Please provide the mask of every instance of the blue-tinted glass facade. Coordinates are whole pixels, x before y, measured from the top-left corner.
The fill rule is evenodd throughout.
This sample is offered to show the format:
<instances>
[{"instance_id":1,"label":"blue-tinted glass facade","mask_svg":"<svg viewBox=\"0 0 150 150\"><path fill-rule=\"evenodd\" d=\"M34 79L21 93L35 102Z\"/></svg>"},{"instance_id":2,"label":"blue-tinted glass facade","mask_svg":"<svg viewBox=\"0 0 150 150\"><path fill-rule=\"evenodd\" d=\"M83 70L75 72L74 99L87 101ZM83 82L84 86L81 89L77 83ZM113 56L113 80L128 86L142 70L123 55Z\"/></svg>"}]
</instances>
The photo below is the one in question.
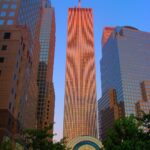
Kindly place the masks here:
<instances>
[{"instance_id":1,"label":"blue-tinted glass facade","mask_svg":"<svg viewBox=\"0 0 150 150\"><path fill-rule=\"evenodd\" d=\"M51 13L50 9L54 9L53 8L49 8L49 11L45 11L45 12L42 19L42 24L40 32L40 43L41 47L40 56L40 60L41 62L45 62L47 65L48 61L48 58L49 54L48 56L50 45L50 40L51 30L51 26L52 20Z\"/></svg>"},{"instance_id":2,"label":"blue-tinted glass facade","mask_svg":"<svg viewBox=\"0 0 150 150\"><path fill-rule=\"evenodd\" d=\"M38 77L38 86L39 90L38 99L38 112L37 110L38 127L40 128L44 126L47 126L48 124L53 122L53 113L54 109L53 105L54 101L54 91L52 81L53 72L54 54L55 32L54 28L55 28L54 9L48 0L43 0L42 7L42 16L40 30L40 56L39 60ZM48 95L51 95L49 98ZM51 114L49 113L50 111L51 113Z\"/></svg>"},{"instance_id":3,"label":"blue-tinted glass facade","mask_svg":"<svg viewBox=\"0 0 150 150\"><path fill-rule=\"evenodd\" d=\"M27 25L31 33L31 35L34 39L35 37L33 36L37 35L35 33L37 25L37 21L38 22L40 18L41 12L42 1L40 0L21 0L20 8L19 10L18 23L22 25Z\"/></svg>"},{"instance_id":4,"label":"blue-tinted glass facade","mask_svg":"<svg viewBox=\"0 0 150 150\"><path fill-rule=\"evenodd\" d=\"M123 101L124 103L125 115L134 114L135 114L135 104L138 100L142 99L142 96L140 87L140 83L144 80L149 80L150 78L150 70L149 72L150 64L150 34L145 32L140 31L134 28L128 27L117 27L112 34L105 45L103 47L102 51L101 70L102 90L102 94L109 89L112 88L116 89L118 102Z\"/></svg>"}]
</instances>

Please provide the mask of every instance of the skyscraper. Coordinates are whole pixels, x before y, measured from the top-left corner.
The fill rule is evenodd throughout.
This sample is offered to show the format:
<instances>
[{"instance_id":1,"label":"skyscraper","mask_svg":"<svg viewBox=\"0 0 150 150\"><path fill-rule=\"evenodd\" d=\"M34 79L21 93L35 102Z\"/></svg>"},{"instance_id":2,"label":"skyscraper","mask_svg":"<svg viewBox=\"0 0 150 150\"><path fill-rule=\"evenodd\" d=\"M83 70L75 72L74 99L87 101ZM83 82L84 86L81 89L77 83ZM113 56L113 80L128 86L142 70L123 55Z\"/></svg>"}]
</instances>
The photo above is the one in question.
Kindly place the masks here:
<instances>
[{"instance_id":1,"label":"skyscraper","mask_svg":"<svg viewBox=\"0 0 150 150\"><path fill-rule=\"evenodd\" d=\"M41 0L32 0L28 1L24 0L10 0L12 1L4 0L0 0L0 34L1 32L0 57L1 60L0 69L1 74L0 79L0 89L1 87L0 96L1 101L0 106L0 123L2 123L0 127L0 139L5 135L13 136L17 131L18 129L28 127L32 128L36 127L36 123L37 91L37 65L39 58L39 27L41 12Z\"/></svg>"},{"instance_id":2,"label":"skyscraper","mask_svg":"<svg viewBox=\"0 0 150 150\"><path fill-rule=\"evenodd\" d=\"M150 72L148 71L150 66L149 60L150 58L150 42L149 44L150 37L150 33L147 33L139 30L133 27L126 26L122 27L116 27L110 35L108 39L102 48L101 70L102 92L102 97L99 101L99 104L103 103L108 104L108 99L104 97L105 93L110 89L114 88L116 91L117 104L121 105L122 110L121 110L123 115L128 116L132 114L136 115L136 109L135 104L140 100L142 100L142 95L141 88L140 84L145 80L149 80L150 78ZM99 114L102 109L107 109L110 105L106 105L102 108L103 107L99 105ZM98 123L102 124L102 122Z\"/></svg>"},{"instance_id":3,"label":"skyscraper","mask_svg":"<svg viewBox=\"0 0 150 150\"><path fill-rule=\"evenodd\" d=\"M41 45L40 53L40 57L38 71L38 101L37 114L38 128L41 128L46 126L54 122L54 108L55 96L53 84L53 69L54 59L55 39L55 22L54 9L51 5L51 3L47 0L43 0L42 3L42 16L40 28L40 47Z\"/></svg>"},{"instance_id":4,"label":"skyscraper","mask_svg":"<svg viewBox=\"0 0 150 150\"><path fill-rule=\"evenodd\" d=\"M88 8L80 8L80 3L78 8L69 8L68 15L68 33L67 44L66 67L66 73L65 90L65 94L64 117L64 137L67 137L67 140L70 141L75 138L81 136L85 136L83 135L97 137L96 108L96 87L95 62L94 45L93 22L93 18L92 9Z\"/></svg>"},{"instance_id":5,"label":"skyscraper","mask_svg":"<svg viewBox=\"0 0 150 150\"><path fill-rule=\"evenodd\" d=\"M26 95L28 92L29 80L31 73L31 56L29 52L29 40L28 42L29 34L27 28L21 27L11 27L11 26L6 28L4 27L0 27L0 98L1 102L0 105L0 140L2 139L3 135L7 135L11 136L16 133L17 133L21 125L22 120L22 115L24 111L25 103L27 99Z\"/></svg>"}]
</instances>

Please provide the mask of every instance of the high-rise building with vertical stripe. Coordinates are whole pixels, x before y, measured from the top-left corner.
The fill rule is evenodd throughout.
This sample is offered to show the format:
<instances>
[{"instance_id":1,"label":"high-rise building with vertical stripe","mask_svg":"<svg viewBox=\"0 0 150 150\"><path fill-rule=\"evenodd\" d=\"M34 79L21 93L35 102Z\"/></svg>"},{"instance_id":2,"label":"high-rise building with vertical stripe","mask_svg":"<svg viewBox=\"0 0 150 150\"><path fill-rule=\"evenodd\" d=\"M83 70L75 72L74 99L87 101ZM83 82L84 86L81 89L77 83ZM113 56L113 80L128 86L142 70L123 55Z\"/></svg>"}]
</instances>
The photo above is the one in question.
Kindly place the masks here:
<instances>
[{"instance_id":1,"label":"high-rise building with vertical stripe","mask_svg":"<svg viewBox=\"0 0 150 150\"><path fill-rule=\"evenodd\" d=\"M53 69L54 59L55 39L55 18L54 9L51 5L50 1L48 0L42 0L42 14L40 30L40 57L38 71L38 98L37 117L37 122L38 128L42 128L54 122L54 107L55 97L53 83Z\"/></svg>"},{"instance_id":2,"label":"high-rise building with vertical stripe","mask_svg":"<svg viewBox=\"0 0 150 150\"><path fill-rule=\"evenodd\" d=\"M96 137L97 136L96 113L96 83L95 62L94 45L93 22L93 18L92 9L88 8L80 8L80 6L77 8L69 8L68 15L68 30L67 43L66 66L66 73L65 90L65 94L64 117L64 136L69 141L79 136L84 136L84 135Z\"/></svg>"}]
</instances>

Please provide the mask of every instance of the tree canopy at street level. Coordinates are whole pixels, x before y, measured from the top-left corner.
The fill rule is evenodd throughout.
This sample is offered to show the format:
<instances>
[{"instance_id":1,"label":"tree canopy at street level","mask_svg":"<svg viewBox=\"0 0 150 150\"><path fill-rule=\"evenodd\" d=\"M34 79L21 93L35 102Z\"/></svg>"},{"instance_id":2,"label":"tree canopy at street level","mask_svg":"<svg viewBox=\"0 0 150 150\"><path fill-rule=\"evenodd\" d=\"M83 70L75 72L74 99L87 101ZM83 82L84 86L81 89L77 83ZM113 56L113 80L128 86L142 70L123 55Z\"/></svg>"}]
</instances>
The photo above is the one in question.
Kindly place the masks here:
<instances>
[{"instance_id":1,"label":"tree canopy at street level","mask_svg":"<svg viewBox=\"0 0 150 150\"><path fill-rule=\"evenodd\" d=\"M68 150L68 147L67 149L65 139L60 140L62 141L57 142L53 142L53 140L54 134L52 134L49 132L52 128L51 124L50 126L47 127L43 129L27 129L23 130L21 138L19 139L13 140L15 139L8 139L3 141L0 146L0 150L16 150L16 146L14 149L14 142L21 141L22 144L25 149L30 150Z\"/></svg>"},{"instance_id":2,"label":"tree canopy at street level","mask_svg":"<svg viewBox=\"0 0 150 150\"><path fill-rule=\"evenodd\" d=\"M149 150L150 148L150 113L148 114L143 114L143 116L138 118L133 116L125 117L115 121L113 128L109 130L106 140L104 141L104 145L106 150Z\"/></svg>"}]
</instances>

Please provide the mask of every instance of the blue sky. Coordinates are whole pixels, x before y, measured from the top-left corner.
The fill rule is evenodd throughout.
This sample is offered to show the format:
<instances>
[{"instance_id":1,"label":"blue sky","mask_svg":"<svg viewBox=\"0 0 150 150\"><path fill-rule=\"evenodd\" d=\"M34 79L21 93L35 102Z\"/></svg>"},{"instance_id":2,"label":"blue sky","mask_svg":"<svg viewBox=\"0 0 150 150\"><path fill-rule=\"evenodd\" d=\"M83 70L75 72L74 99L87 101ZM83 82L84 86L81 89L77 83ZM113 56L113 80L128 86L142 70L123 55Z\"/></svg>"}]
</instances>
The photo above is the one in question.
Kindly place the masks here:
<instances>
[{"instance_id":1,"label":"blue sky","mask_svg":"<svg viewBox=\"0 0 150 150\"><path fill-rule=\"evenodd\" d=\"M93 9L94 21L94 33L95 45L96 67L97 89L97 99L99 99L101 95L100 67L99 62L101 58L101 40L103 28L106 26L122 26L126 25L133 26L143 31L150 32L150 0L82 0L81 6L84 7L89 7ZM56 44L55 51L54 74L54 83L56 100L55 105L55 119L54 132L58 135L54 138L58 140L63 137L62 136L63 130L63 124L64 102L65 79L66 52L66 48L67 30L67 20L68 8L71 7L76 7L78 3L78 0L51 0L52 4L55 9L56 25Z\"/></svg>"}]
</instances>

